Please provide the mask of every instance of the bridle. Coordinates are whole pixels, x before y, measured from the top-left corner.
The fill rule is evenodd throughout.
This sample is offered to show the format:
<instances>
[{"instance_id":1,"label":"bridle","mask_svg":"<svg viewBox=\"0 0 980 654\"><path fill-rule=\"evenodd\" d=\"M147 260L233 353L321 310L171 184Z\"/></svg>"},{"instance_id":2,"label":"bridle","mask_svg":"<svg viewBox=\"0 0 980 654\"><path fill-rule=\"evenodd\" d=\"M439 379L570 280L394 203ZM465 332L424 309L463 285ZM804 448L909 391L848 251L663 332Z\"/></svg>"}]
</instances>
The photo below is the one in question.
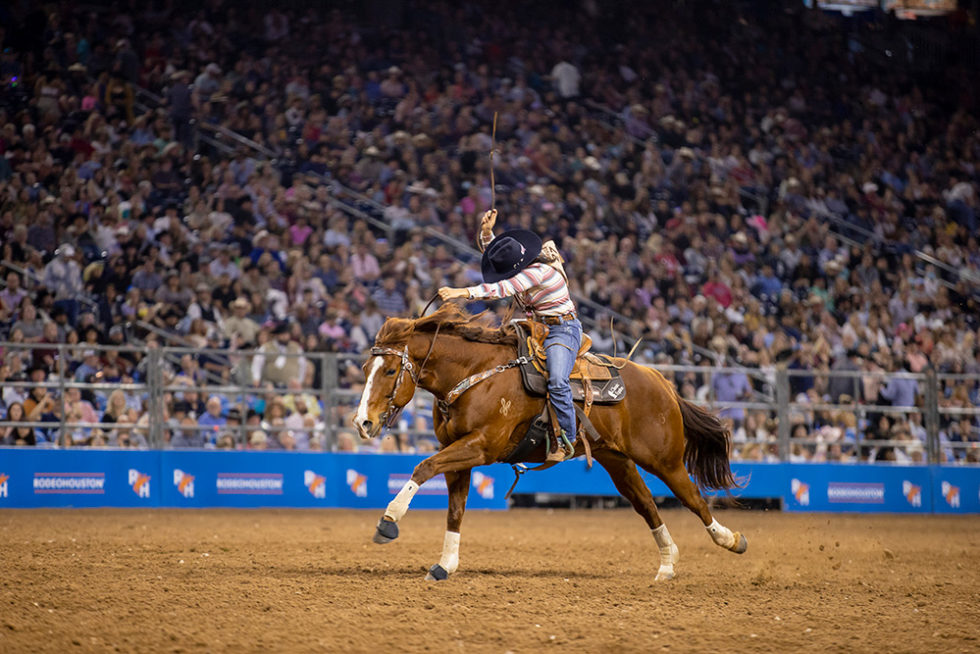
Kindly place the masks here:
<instances>
[{"instance_id":1,"label":"bridle","mask_svg":"<svg viewBox=\"0 0 980 654\"><path fill-rule=\"evenodd\" d=\"M394 425L404 407L397 407L395 400L406 372L417 386L422 371L417 375L408 352L407 342L403 350L398 350L393 348L376 346L372 347L369 353L373 356L383 356L388 355L400 357L400 368L394 385L386 400L386 407L380 418L383 428L389 428Z\"/></svg>"},{"instance_id":2,"label":"bridle","mask_svg":"<svg viewBox=\"0 0 980 654\"><path fill-rule=\"evenodd\" d=\"M380 418L383 428L392 428L405 406L396 406L395 399L406 372L417 387L420 381L426 364L433 350L441 324L436 329L424 360L416 373L414 365L409 354L407 341L403 350L376 345L371 348L370 352L371 356L383 356L388 355L400 357L400 368L392 389L386 399L386 407Z\"/></svg>"}]
</instances>

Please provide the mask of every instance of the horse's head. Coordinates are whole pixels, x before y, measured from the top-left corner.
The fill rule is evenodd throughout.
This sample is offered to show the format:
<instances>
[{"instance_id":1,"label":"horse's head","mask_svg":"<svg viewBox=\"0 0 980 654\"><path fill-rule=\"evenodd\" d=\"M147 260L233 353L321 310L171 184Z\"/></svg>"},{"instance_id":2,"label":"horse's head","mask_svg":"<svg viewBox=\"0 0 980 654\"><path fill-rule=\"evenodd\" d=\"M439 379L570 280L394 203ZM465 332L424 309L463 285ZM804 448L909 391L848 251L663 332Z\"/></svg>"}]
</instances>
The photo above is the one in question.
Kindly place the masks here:
<instances>
[{"instance_id":1,"label":"horse's head","mask_svg":"<svg viewBox=\"0 0 980 654\"><path fill-rule=\"evenodd\" d=\"M362 440L368 440L379 435L384 428L392 426L396 421L402 409L413 397L418 383L418 373L412 361L406 344L400 348L381 346L375 346L369 351L370 355L363 366L366 381L357 411L353 419L353 424Z\"/></svg>"}]
</instances>

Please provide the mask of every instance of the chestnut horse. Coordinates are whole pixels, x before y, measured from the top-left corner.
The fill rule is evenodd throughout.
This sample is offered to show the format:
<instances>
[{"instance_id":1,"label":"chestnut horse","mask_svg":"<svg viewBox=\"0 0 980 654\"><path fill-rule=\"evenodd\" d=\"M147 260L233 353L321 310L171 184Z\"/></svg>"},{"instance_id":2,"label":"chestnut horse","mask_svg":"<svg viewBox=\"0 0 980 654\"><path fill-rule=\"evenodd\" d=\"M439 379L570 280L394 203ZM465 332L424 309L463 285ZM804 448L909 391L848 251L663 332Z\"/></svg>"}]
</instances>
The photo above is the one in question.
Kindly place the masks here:
<instances>
[{"instance_id":1,"label":"chestnut horse","mask_svg":"<svg viewBox=\"0 0 980 654\"><path fill-rule=\"evenodd\" d=\"M450 496L443 554L429 572L428 579L444 579L458 569L460 528L468 493L472 468L504 460L544 408L545 398L529 396L524 390L519 371L515 366L517 337L513 327L494 328L454 304L446 304L431 315L414 320L390 318L385 322L364 365L366 382L353 423L363 441L371 439L392 423L420 386L444 404L433 408L434 431L441 445L440 451L418 464L409 480L388 506L376 529L375 542L386 543L398 537L398 524L420 486L437 474L444 474ZM736 486L729 465L730 435L715 415L679 397L673 385L657 371L617 358L628 394L619 404L594 405L590 418L601 439L592 446L594 459L607 470L617 489L649 525L660 551L660 566L655 580L673 579L678 551L636 466L658 476L684 505L700 518L715 544L740 554L748 547L745 537L717 523L689 473L704 488L726 489ZM480 372L492 372L448 405L447 397L460 381ZM576 455L583 454L582 436L576 446Z\"/></svg>"}]
</instances>

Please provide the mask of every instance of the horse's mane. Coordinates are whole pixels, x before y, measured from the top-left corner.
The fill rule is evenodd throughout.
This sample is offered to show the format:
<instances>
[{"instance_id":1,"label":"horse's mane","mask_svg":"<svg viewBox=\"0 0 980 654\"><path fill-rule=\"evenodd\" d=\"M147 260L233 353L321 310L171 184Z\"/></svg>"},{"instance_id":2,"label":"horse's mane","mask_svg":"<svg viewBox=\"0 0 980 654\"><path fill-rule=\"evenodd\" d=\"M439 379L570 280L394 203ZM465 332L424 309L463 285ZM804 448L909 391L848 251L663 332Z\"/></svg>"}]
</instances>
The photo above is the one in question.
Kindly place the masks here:
<instances>
[{"instance_id":1,"label":"horse's mane","mask_svg":"<svg viewBox=\"0 0 980 654\"><path fill-rule=\"evenodd\" d=\"M513 326L505 318L503 327L495 327L490 322L490 317L486 311L473 315L457 304L448 302L430 315L415 319L407 319L391 318L386 321L379 332L376 341L378 345L383 345L406 342L413 332L434 332L438 329L440 335L455 335L469 341L483 343L517 345L517 335Z\"/></svg>"}]
</instances>

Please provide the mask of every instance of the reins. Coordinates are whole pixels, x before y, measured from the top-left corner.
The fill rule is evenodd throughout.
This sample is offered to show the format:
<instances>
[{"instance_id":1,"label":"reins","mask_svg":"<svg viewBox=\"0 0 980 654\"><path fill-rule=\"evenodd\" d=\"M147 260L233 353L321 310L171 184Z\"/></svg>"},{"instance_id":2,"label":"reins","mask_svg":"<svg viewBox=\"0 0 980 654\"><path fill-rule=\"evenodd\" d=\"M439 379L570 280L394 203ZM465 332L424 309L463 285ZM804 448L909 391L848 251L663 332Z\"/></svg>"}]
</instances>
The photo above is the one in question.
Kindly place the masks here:
<instances>
[{"instance_id":1,"label":"reins","mask_svg":"<svg viewBox=\"0 0 980 654\"><path fill-rule=\"evenodd\" d=\"M434 348L435 342L441 328L442 323L438 323L436 327L435 331L425 358L424 358L419 370L418 380L416 380L416 385L422 376L422 374Z\"/></svg>"},{"instance_id":2,"label":"reins","mask_svg":"<svg viewBox=\"0 0 980 654\"><path fill-rule=\"evenodd\" d=\"M419 318L424 317L432 304L438 297L438 293L435 293L425 306L422 312L420 313Z\"/></svg>"}]
</instances>

